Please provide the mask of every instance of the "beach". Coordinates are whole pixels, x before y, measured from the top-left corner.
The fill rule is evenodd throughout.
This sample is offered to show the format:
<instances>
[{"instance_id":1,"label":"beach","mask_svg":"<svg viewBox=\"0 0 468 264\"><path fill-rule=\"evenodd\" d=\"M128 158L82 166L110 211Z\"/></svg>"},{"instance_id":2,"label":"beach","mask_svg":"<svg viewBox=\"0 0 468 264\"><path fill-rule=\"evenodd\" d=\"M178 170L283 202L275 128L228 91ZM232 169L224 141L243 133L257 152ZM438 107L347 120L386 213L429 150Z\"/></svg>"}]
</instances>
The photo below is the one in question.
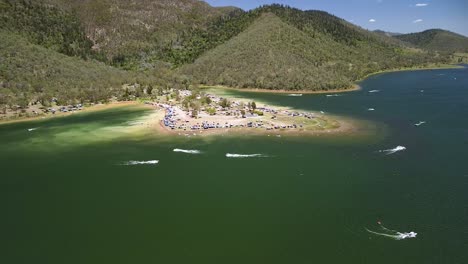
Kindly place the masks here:
<instances>
[{"instance_id":1,"label":"beach","mask_svg":"<svg viewBox=\"0 0 468 264\"><path fill-rule=\"evenodd\" d=\"M223 100L227 100L226 97L216 95L209 93L204 94L213 102L208 105L201 108L194 117L188 109L183 109L180 104L173 101L164 103L148 102L147 103L165 111L165 115L156 128L160 131L164 133L186 136L205 135L244 134L273 135L277 136L282 134L295 135L312 135L336 133L349 133L355 130L355 125L351 120L329 115L323 112L317 112L305 111L283 107L273 106L260 102L256 103L255 109L249 108L250 103L247 99L243 98L228 97L230 101L230 107L222 107L218 104ZM191 96L191 91L180 91L183 95L181 101L185 97ZM216 113L212 114L215 108Z\"/></svg>"},{"instance_id":2,"label":"beach","mask_svg":"<svg viewBox=\"0 0 468 264\"><path fill-rule=\"evenodd\" d=\"M135 101L113 102L106 104L100 104L84 107L82 110L42 114L35 117L20 118L0 121L3 124L65 117L71 115L106 110L118 107L140 107L155 110L124 127L113 127L112 130L120 129L126 131L147 130L149 128L159 134L175 136L196 136L233 135L264 135L268 136L338 134L351 133L356 130L356 124L351 120L327 114L323 112L314 112L270 105L257 101L255 109L249 108L250 100L245 97L241 98L210 93L204 93L204 97L209 97L212 102L201 107L196 117L192 116L191 111L183 107L181 101L192 95L190 90L184 90L179 92L181 98L177 101L173 100L165 100L163 95L154 100L148 100L143 102ZM230 106L224 108L219 105L222 100L229 100ZM216 113L209 113L209 109L215 109Z\"/></svg>"},{"instance_id":3,"label":"beach","mask_svg":"<svg viewBox=\"0 0 468 264\"><path fill-rule=\"evenodd\" d=\"M3 119L0 119L0 125L3 124L32 121L37 120L46 120L51 118L55 118L64 117L79 113L88 113L96 111L100 111L116 107L133 106L138 106L138 105L142 106L144 105L136 101L116 101L103 104L96 104L85 106L79 110L63 112L59 111L53 114L49 112L50 113L41 113L34 116L7 118L6 115L2 115Z\"/></svg>"}]
</instances>

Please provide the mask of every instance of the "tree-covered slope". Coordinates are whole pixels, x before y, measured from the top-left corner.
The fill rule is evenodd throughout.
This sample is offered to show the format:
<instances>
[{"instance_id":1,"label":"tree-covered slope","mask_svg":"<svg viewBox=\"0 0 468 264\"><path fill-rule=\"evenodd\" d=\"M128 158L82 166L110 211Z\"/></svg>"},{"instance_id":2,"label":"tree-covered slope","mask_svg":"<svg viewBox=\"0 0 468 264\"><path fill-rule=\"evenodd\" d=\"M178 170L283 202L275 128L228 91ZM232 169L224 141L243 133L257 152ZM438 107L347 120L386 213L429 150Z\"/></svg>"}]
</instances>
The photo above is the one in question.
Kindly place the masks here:
<instances>
[{"instance_id":1,"label":"tree-covered slope","mask_svg":"<svg viewBox=\"0 0 468 264\"><path fill-rule=\"evenodd\" d=\"M187 31L204 27L207 22L238 9L232 7L216 8L209 5L203 1L195 0L140 0L136 1L118 0L82 0L78 1L62 0L45 0L41 1L76 14L79 18L84 27L86 34L93 43L93 49L103 52L113 64L130 68L140 68L161 58L165 49L178 44L180 35Z\"/></svg>"},{"instance_id":2,"label":"tree-covered slope","mask_svg":"<svg viewBox=\"0 0 468 264\"><path fill-rule=\"evenodd\" d=\"M113 83L127 76L139 76L141 82L148 83L145 76L152 75L158 86L188 84L186 75L193 77L194 82L242 87L251 87L273 89L321 89L344 88L367 74L381 70L445 61L445 57L438 54L410 48L400 40L365 30L323 11L305 11L280 5L263 6L247 12L232 7L214 8L202 1L194 0L140 0L136 1L116 0L0 0L0 30L4 38L12 37L19 42L15 56L7 56L0 61L2 85L13 91L10 83L26 83L28 87L35 87L36 83L46 83L47 89L67 93L70 86L80 90L92 87L104 87L103 83ZM2 43L0 52L7 55L14 51L13 43L9 40ZM95 62L96 59L132 72L120 71ZM166 68L173 66L181 75L176 79ZM86 63L90 63L88 68L97 71L88 73ZM49 79L37 73L46 72ZM76 66L78 71L67 70ZM21 66L29 71L21 71ZM42 69L30 71L34 67ZM78 56L88 61L79 60ZM62 56L58 52L71 57ZM31 61L26 60L31 55Z\"/></svg>"},{"instance_id":3,"label":"tree-covered slope","mask_svg":"<svg viewBox=\"0 0 468 264\"><path fill-rule=\"evenodd\" d=\"M392 47L404 47L408 45L396 39L365 30L342 19L322 11L318 11L314 10L304 11L286 6L275 4L260 7L249 12L237 11L210 21L206 27L189 31L182 35L180 45L174 46L169 49L166 54L166 59L172 62L176 65L186 64L192 62L202 54L207 51L223 43L242 32L264 13L270 13L274 14L280 18L286 23L306 33L312 37L319 35L326 35L334 41L353 47L357 47L361 42L376 43L381 46Z\"/></svg>"},{"instance_id":4,"label":"tree-covered slope","mask_svg":"<svg viewBox=\"0 0 468 264\"><path fill-rule=\"evenodd\" d=\"M80 21L77 16L69 12L64 11L57 8L32 1L24 1L0 0L0 29L7 30L22 35L31 42L64 54L71 56L78 56L84 58L93 57L96 55L91 49L92 43L87 37Z\"/></svg>"},{"instance_id":5,"label":"tree-covered slope","mask_svg":"<svg viewBox=\"0 0 468 264\"><path fill-rule=\"evenodd\" d=\"M381 30L375 30L372 32L376 33L390 37L399 36L397 35L402 35L402 33L390 32L385 31Z\"/></svg>"},{"instance_id":6,"label":"tree-covered slope","mask_svg":"<svg viewBox=\"0 0 468 264\"><path fill-rule=\"evenodd\" d=\"M7 105L26 103L36 100L47 102L53 97L57 97L64 103L70 102L76 99L80 99L93 101L108 100L113 91L119 91L123 83L128 83L135 80L134 75L97 62L82 60L76 57L70 57L38 45L29 43L27 39L13 33L0 30L0 76L0 104Z\"/></svg>"},{"instance_id":7,"label":"tree-covered slope","mask_svg":"<svg viewBox=\"0 0 468 264\"><path fill-rule=\"evenodd\" d=\"M439 29L432 29L417 33L405 34L396 36L394 37L398 39L412 44L420 48L425 49L448 53L461 52L468 52L468 38L464 36L448 31Z\"/></svg>"},{"instance_id":8,"label":"tree-covered slope","mask_svg":"<svg viewBox=\"0 0 468 264\"><path fill-rule=\"evenodd\" d=\"M187 74L194 75L196 79L205 84L219 84L231 86L264 88L303 89L307 83L315 83L324 80L328 83L332 81L341 87L350 83L342 76L335 76L333 70L337 63L329 55L339 46L331 41L320 41L309 36L305 33L285 23L272 13L265 13L242 33L231 40L209 51L197 60L194 64L182 67L182 71Z\"/></svg>"},{"instance_id":9,"label":"tree-covered slope","mask_svg":"<svg viewBox=\"0 0 468 264\"><path fill-rule=\"evenodd\" d=\"M353 25L341 24L335 27L332 23L326 27L316 28L316 24L323 24L323 19L308 23L301 23L299 18L286 20L279 17L271 12L261 12L259 17L243 32L213 49L206 52L192 64L181 67L180 72L193 76L199 83L212 85L217 84L240 87L250 87L272 89L284 89L299 90L305 89L316 90L339 89L349 87L353 82L369 73L385 69L400 67L406 67L431 61L433 55L421 52L415 52L383 41L371 34L361 33L360 29L348 30ZM341 32L348 32L348 37L342 35ZM302 25L301 29L293 25ZM310 14L306 14L305 21Z\"/></svg>"}]
</instances>

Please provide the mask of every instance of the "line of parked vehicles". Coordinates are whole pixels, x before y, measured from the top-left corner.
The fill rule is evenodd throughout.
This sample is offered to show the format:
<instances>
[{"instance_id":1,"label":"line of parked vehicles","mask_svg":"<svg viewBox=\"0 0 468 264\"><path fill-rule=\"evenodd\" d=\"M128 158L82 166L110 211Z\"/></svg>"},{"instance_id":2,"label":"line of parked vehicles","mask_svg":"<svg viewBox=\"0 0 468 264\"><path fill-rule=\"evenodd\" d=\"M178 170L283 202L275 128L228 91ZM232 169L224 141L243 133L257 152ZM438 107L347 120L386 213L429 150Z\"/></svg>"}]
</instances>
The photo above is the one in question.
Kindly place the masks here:
<instances>
[{"instance_id":1,"label":"line of parked vehicles","mask_svg":"<svg viewBox=\"0 0 468 264\"><path fill-rule=\"evenodd\" d=\"M47 111L45 112L49 112L53 114L54 114L58 111L59 112L70 112L79 111L83 109L83 105L81 104L75 104L77 105L61 106L56 109L57 108L47 108Z\"/></svg>"}]
</instances>

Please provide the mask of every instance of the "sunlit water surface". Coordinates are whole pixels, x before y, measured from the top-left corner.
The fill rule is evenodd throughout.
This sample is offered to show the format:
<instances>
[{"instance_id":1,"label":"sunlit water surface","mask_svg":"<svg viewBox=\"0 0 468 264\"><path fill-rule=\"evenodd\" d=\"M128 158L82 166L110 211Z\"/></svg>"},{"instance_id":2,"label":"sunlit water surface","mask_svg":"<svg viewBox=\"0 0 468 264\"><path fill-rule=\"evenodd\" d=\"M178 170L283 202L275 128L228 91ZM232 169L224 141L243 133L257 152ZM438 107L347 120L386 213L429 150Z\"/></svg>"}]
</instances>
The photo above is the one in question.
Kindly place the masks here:
<instances>
[{"instance_id":1,"label":"sunlit water surface","mask_svg":"<svg viewBox=\"0 0 468 264\"><path fill-rule=\"evenodd\" d=\"M375 126L368 136L351 135L307 137L246 136L205 138L169 137L156 134L134 133L126 128L150 111L136 108L121 108L43 121L25 122L0 126L0 206L1 246L0 263L444 263L467 263L468 252L468 68L391 73L371 77L362 83L363 90L330 97L323 95L290 96L275 94L230 93L273 104L317 111L369 121ZM383 232L377 221L389 228L402 232L416 231L417 237L397 240L365 231ZM392 154L380 151L398 147L407 148Z\"/></svg>"}]
</instances>

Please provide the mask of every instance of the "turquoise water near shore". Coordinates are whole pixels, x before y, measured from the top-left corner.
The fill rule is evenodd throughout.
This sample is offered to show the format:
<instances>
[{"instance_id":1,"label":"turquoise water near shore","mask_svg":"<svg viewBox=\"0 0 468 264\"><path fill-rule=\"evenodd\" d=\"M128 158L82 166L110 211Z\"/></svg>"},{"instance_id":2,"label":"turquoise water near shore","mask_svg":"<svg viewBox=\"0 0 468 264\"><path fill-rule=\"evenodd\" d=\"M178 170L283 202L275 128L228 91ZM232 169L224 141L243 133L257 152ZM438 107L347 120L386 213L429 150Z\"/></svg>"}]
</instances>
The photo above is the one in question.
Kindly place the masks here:
<instances>
[{"instance_id":1,"label":"turquoise water near shore","mask_svg":"<svg viewBox=\"0 0 468 264\"><path fill-rule=\"evenodd\" d=\"M374 135L363 137L350 135L305 137L272 136L232 137L221 136L207 139L142 134L137 136L118 131L149 112L143 109L121 108L49 120L0 125L0 188L1 263L336 263L465 263L468 258L468 162L468 68L389 73L373 76L362 82L362 90L331 97L324 95L306 95L295 97L277 94L226 92L273 104L329 113L369 121L375 124ZM395 240L368 233L365 228L379 232L378 220L391 229L403 232L418 232L417 238ZM227 158L226 153L264 155L250 158ZM400 145L408 149L389 155L378 151L393 148ZM129 161L148 161L159 160L159 164L125 165ZM197 155L172 151L176 148L202 151ZM419 126L414 126L420 121L427 121Z\"/></svg>"}]
</instances>

